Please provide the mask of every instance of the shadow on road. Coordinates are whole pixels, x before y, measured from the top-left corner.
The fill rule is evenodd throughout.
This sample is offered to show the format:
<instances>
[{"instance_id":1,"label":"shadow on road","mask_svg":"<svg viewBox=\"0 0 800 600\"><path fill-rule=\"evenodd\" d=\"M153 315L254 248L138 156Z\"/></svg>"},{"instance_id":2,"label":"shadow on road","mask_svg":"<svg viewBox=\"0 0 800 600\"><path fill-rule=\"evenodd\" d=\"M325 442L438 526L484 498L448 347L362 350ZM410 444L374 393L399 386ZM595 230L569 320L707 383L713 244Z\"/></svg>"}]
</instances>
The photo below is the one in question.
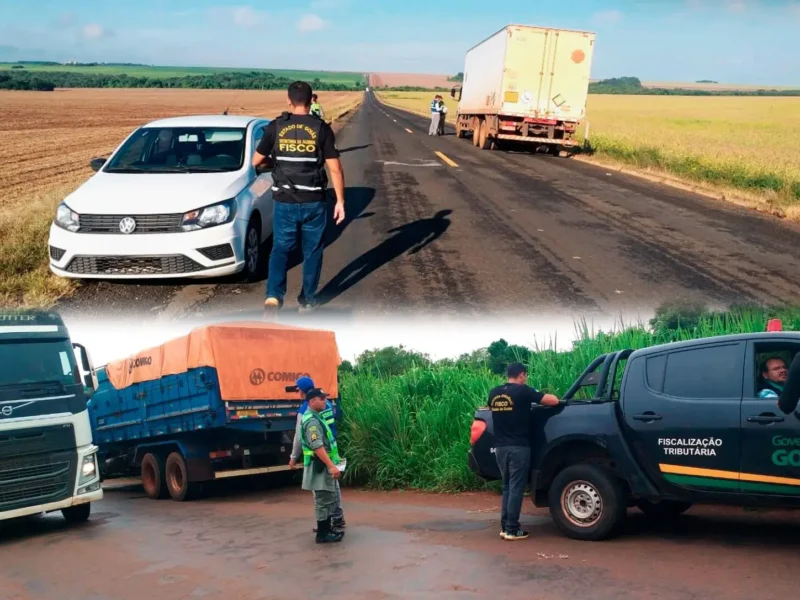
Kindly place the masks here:
<instances>
[{"instance_id":1,"label":"shadow on road","mask_svg":"<svg viewBox=\"0 0 800 600\"><path fill-rule=\"evenodd\" d=\"M796 515L788 515L783 510L776 514L771 511L759 512L750 512L742 510L740 514L729 512L717 516L704 512L696 515L689 513L675 518L658 521L641 514L630 513L622 533L622 538L658 538L682 543L707 542L730 546L747 546L755 548L768 548L772 550L779 546L796 551L800 546L800 523Z\"/></svg>"},{"instance_id":2,"label":"shadow on road","mask_svg":"<svg viewBox=\"0 0 800 600\"><path fill-rule=\"evenodd\" d=\"M368 148L373 144L364 144L366 145L354 146L339 150L339 153L342 154L350 152Z\"/></svg>"},{"instance_id":3,"label":"shadow on road","mask_svg":"<svg viewBox=\"0 0 800 600\"><path fill-rule=\"evenodd\" d=\"M449 209L440 211L432 217L415 221L390 230L386 233L394 234L369 251L354 260L324 286L319 295L321 303L329 303L350 288L357 284L372 273L405 253L415 254L440 237L449 227L451 222L448 217L453 212Z\"/></svg>"}]
</instances>

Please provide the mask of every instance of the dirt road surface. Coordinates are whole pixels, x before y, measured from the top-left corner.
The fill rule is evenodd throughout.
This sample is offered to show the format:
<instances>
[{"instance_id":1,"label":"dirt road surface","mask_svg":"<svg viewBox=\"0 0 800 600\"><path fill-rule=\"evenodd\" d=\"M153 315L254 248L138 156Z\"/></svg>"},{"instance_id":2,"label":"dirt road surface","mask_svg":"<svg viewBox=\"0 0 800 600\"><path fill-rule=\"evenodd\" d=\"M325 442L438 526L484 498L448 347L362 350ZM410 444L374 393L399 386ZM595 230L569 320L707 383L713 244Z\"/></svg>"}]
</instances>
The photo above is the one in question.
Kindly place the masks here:
<instances>
[{"instance_id":1,"label":"dirt road surface","mask_svg":"<svg viewBox=\"0 0 800 600\"><path fill-rule=\"evenodd\" d=\"M325 311L348 314L420 312L494 315L516 310L592 314L649 309L668 299L696 300L717 308L733 303L787 303L800 297L800 227L724 203L568 159L522 153L482 151L454 135L427 137L427 120L383 105L370 93L337 136L347 177L347 220L341 227L331 227L321 281ZM264 296L264 283L245 285L235 280L162 284L89 283L61 310L85 316L121 310L165 315L169 318L260 310ZM299 291L300 269L290 271L287 310L291 311Z\"/></svg>"},{"instance_id":2,"label":"dirt road surface","mask_svg":"<svg viewBox=\"0 0 800 600\"><path fill-rule=\"evenodd\" d=\"M576 542L559 535L546 512L525 505L523 524L532 534L528 540L508 543L498 538L498 497L486 493L451 496L343 491L348 530L342 544L321 547L313 542L313 515L310 494L294 489L252 490L248 484L230 485L197 502L150 501L138 488L108 491L87 523L69 528L58 514L21 521L0 529L0 600L59 600L77 598L96 600L261 599L397 600L442 598L543 599L551 600L640 598L689 600L780 599L795 597L800 578L796 566L800 535L800 517L787 513L753 513L735 509L692 509L673 524L654 525L634 510L622 537L602 543Z\"/></svg>"}]
</instances>

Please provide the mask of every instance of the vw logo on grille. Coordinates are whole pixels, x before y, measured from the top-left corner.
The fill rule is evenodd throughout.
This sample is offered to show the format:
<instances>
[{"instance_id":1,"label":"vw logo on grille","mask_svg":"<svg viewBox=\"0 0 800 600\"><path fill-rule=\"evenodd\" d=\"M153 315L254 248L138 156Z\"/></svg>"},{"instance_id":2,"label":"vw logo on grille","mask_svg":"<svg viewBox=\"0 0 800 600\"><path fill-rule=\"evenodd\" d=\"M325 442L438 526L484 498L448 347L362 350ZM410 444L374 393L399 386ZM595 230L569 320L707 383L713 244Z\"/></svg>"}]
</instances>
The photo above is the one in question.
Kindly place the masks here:
<instances>
[{"instance_id":1,"label":"vw logo on grille","mask_svg":"<svg viewBox=\"0 0 800 600\"><path fill-rule=\"evenodd\" d=\"M129 217L125 217L120 221L119 225L119 229L121 233L125 234L129 234L133 233L136 228L136 222L133 218Z\"/></svg>"}]
</instances>

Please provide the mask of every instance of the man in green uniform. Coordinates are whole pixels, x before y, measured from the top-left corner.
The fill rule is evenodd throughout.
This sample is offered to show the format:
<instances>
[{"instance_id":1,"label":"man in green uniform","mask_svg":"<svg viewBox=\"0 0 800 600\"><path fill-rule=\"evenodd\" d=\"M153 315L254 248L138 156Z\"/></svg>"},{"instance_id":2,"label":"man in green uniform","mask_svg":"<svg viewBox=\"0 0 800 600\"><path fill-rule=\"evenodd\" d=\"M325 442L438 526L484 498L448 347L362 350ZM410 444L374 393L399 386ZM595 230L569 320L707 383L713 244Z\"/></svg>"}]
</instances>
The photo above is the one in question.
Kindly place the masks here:
<instances>
[{"instance_id":1,"label":"man in green uniform","mask_svg":"<svg viewBox=\"0 0 800 600\"><path fill-rule=\"evenodd\" d=\"M328 395L318 388L313 388L307 393L308 409L304 414L302 420L302 443L304 466L302 489L314 492L314 502L317 525L316 543L340 542L344 535L343 531L333 528L333 517L338 503L336 482L341 478L341 471L337 465L341 462L336 441L330 428L320 414L325 409Z\"/></svg>"},{"instance_id":2,"label":"man in green uniform","mask_svg":"<svg viewBox=\"0 0 800 600\"><path fill-rule=\"evenodd\" d=\"M321 119L325 118L324 117L324 113L322 108L318 101L318 97L317 94L312 94L312 103L310 109L310 115L318 117Z\"/></svg>"}]
</instances>

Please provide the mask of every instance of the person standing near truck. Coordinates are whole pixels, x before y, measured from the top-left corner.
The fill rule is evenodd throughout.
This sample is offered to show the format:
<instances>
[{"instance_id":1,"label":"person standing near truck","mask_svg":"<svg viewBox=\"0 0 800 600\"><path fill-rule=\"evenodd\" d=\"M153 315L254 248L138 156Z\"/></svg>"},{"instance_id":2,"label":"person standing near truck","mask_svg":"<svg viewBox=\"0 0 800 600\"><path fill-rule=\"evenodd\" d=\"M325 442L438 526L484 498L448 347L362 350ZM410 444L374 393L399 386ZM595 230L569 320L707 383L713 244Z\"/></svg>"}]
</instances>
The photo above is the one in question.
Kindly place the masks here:
<instances>
[{"instance_id":1,"label":"person standing near truck","mask_svg":"<svg viewBox=\"0 0 800 600\"><path fill-rule=\"evenodd\" d=\"M525 539L529 534L521 529L519 521L525 487L529 483L531 458L530 421L532 405L537 404L555 407L560 401L555 395L542 393L527 385L527 367L521 363L513 363L508 366L506 383L495 388L490 391L488 404L491 411L496 442L495 455L502 476L503 486L501 509L501 530L500 535L503 539L511 541Z\"/></svg>"},{"instance_id":2,"label":"person standing near truck","mask_svg":"<svg viewBox=\"0 0 800 600\"><path fill-rule=\"evenodd\" d=\"M297 462L302 457L302 420L309 406L306 396L315 386L312 378L303 376L296 380L296 385L299 395L304 400L298 410L297 422L292 451L290 457L289 465L292 469L296 468ZM336 489L336 506L333 512L333 529L342 530L346 525L343 512L340 481L335 481ZM332 401L326 400L325 408L321 411L320 416L330 429L335 440L337 437L336 421L337 407Z\"/></svg>"},{"instance_id":3,"label":"person standing near truck","mask_svg":"<svg viewBox=\"0 0 800 600\"><path fill-rule=\"evenodd\" d=\"M438 133L440 136L444 136L445 132L446 116L448 111L447 107L444 102L444 100L440 98L440 120L438 128Z\"/></svg>"},{"instance_id":4,"label":"person standing near truck","mask_svg":"<svg viewBox=\"0 0 800 600\"><path fill-rule=\"evenodd\" d=\"M336 485L341 476L341 471L337 465L341 462L336 441L330 429L320 414L325 409L328 395L318 388L313 388L307 393L308 409L302 417L302 445L304 461L304 467L302 488L313 492L315 515L317 523L316 542L321 543L341 542L345 532L333 529L333 515L337 500Z\"/></svg>"},{"instance_id":5,"label":"person standing near truck","mask_svg":"<svg viewBox=\"0 0 800 600\"><path fill-rule=\"evenodd\" d=\"M429 130L429 136L433 136L438 135L438 132L441 115L440 96L436 95L432 101L430 106L431 114L431 122Z\"/></svg>"},{"instance_id":6,"label":"person standing near truck","mask_svg":"<svg viewBox=\"0 0 800 600\"><path fill-rule=\"evenodd\" d=\"M318 101L318 94L312 94L312 103L310 109L310 114L324 120L324 112L321 106Z\"/></svg>"}]
</instances>

